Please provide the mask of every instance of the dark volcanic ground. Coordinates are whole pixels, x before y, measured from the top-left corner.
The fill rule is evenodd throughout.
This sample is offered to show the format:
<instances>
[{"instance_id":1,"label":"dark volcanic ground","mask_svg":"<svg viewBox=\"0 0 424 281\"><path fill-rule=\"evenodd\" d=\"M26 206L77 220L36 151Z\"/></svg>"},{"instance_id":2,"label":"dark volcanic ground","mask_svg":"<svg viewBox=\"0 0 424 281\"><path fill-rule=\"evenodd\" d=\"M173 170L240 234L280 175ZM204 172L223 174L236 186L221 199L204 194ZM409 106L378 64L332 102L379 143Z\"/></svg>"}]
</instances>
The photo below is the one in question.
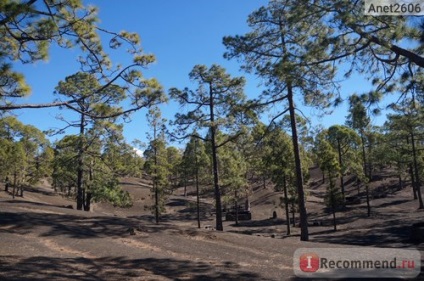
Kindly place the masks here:
<instances>
[{"instance_id":1,"label":"dark volcanic ground","mask_svg":"<svg viewBox=\"0 0 424 281\"><path fill-rule=\"evenodd\" d=\"M371 218L367 218L364 204L349 207L338 215L339 231L333 233L329 214L324 213L319 184L309 190L308 206L311 221L317 221L324 225L310 227L310 242L299 242L298 227L292 228L293 236L286 237L282 209L277 206L280 194L258 187L252 196L253 221L243 221L238 227L232 222L224 222L225 233L212 230L207 226L215 226L211 215L212 205L210 200L202 200L202 228L198 230L193 204L194 196L183 197L181 190L177 190L170 198L162 223L158 225L153 223L151 213L146 207L150 202L148 182L135 179L126 179L121 182L124 188L130 192L134 199L134 207L127 209L114 208L108 204L96 204L91 212L78 211L68 208L73 202L57 194L46 184L27 190L23 198L17 197L13 199L1 186L0 197L0 280L301 280L293 275L293 252L300 247L329 248L360 246L399 247L414 247L420 249L423 258L424 244L414 245L409 242L409 227L414 222L422 220L424 212L417 209L417 202L411 199L410 191L404 189L372 201L373 210ZM275 209L278 215L277 219L269 219Z\"/></svg>"}]
</instances>

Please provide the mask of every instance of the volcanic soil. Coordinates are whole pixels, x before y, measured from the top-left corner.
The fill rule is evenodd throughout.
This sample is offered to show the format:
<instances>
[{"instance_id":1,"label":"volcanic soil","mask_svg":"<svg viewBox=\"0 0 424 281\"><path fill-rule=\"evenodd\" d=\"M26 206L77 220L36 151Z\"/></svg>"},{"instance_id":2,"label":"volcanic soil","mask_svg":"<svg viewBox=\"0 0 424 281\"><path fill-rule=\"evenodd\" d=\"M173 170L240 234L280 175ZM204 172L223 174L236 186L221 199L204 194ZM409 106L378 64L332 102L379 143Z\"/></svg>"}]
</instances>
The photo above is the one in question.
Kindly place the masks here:
<instances>
[{"instance_id":1,"label":"volcanic soil","mask_svg":"<svg viewBox=\"0 0 424 281\"><path fill-rule=\"evenodd\" d=\"M382 247L397 248L415 248L419 250L424 264L424 243L414 245L409 239L411 224L423 221L424 211L418 209L418 201L413 199L410 185L400 188L395 177L388 172L382 171L378 179L371 184L371 216L367 216L366 201L353 205L348 205L337 213L337 231L333 231L332 216L324 204L326 184L322 182L319 169L311 169L311 179L307 189L307 206L309 222L310 242L300 242L300 230L296 219L291 229L291 235L287 235L284 209L280 206L282 193L273 191L271 184L253 183L250 204L252 221L240 221L237 226L234 221L224 221L224 232L214 230L215 223L212 198L203 192L201 198L201 228L197 224L195 188L190 185L186 197L182 188L177 189L168 199L166 209L159 224L155 224L151 209L150 183L147 179L121 178L121 186L131 194L134 204L131 208L116 208L106 203L94 203L91 212L75 211L75 202L53 190L46 179L34 187L26 189L23 197L12 198L11 193L4 191L4 186L0 184L0 280L302 280L293 274L293 254L297 248ZM354 181L347 177L346 195L364 198L363 190L359 190ZM417 280L424 280L423 270Z\"/></svg>"}]
</instances>

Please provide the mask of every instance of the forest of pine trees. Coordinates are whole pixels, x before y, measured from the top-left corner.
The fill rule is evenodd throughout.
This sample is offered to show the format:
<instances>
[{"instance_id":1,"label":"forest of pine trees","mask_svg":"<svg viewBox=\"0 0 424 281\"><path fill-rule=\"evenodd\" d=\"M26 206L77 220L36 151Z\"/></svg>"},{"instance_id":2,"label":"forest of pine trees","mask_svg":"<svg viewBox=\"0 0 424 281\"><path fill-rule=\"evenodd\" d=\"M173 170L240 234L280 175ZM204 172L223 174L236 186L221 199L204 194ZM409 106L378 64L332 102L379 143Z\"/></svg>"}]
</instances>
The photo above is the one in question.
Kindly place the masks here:
<instances>
[{"instance_id":1,"label":"forest of pine trees","mask_svg":"<svg viewBox=\"0 0 424 281\"><path fill-rule=\"evenodd\" d=\"M99 27L95 8L84 5L83 1L7 1L0 4L0 33L2 37L0 59L0 176L12 196L25 196L25 188L47 178L55 191L75 199L77 209L89 211L92 202L107 201L118 207L131 207L133 198L119 186L119 177L149 177L154 206L150 206L156 222L160 223L166 201L177 187L197 186L197 199L207 193L214 198L216 229L223 230L222 211L225 207L249 202L252 184L273 185L275 191L283 192L281 206L286 212L287 234L290 234L290 216L300 217L301 240L308 241L308 214L306 206L309 182L309 168L318 165L328 186L324 202L331 212L337 230L337 212L345 206L345 176L354 176L366 199L368 217L372 211L370 183L381 169L390 167L399 180L399 187L410 186L417 208L423 209L422 181L424 177L424 121L423 27L405 17L371 17L363 15L361 1L273 1L251 13L247 20L249 31L245 34L224 36L225 59L238 61L243 71L260 79L265 89L252 99L247 98L245 91L246 77L233 75L220 65L204 66L201 61L187 74L191 82L182 89L173 87L166 89L154 78L146 78L142 72L155 61L155 57L141 49L139 37L136 33L107 31ZM49 104L25 104L21 101L31 90L24 76L14 69L14 62L30 64L48 58L50 45L76 49L81 52L79 59L81 70L58 81ZM55 131L43 132L33 126L23 124L14 112L55 106L74 113L75 121L64 115L59 120L63 126ZM138 126L149 127L143 158L136 153L133 145L125 140L123 129L131 114L140 110L148 110L146 121ZM346 119L328 128L312 126L309 119L298 108L299 103L316 108L325 114L344 100L349 104ZM362 75L374 83L374 90L367 93L355 93L355 89L346 97L340 97L339 78L350 79L353 74ZM397 95L397 102L387 106L389 113L383 125L372 124L372 119L385 95ZM163 119L159 107L169 100L178 103L182 108L171 121ZM111 50L125 53L131 61L126 65L113 64L109 49L103 45L106 39ZM403 45L408 40L416 42L410 46ZM56 141L50 142L52 136L58 137ZM72 127L76 134L67 133Z\"/></svg>"}]
</instances>

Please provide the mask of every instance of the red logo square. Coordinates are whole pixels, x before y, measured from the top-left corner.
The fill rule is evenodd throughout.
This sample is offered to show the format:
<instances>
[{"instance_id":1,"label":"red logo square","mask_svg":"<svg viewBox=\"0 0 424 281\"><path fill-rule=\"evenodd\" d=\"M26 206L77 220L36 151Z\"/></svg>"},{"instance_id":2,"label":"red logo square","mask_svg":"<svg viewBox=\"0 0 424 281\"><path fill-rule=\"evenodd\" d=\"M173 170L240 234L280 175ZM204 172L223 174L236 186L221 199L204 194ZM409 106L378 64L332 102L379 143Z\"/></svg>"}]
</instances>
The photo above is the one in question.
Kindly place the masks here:
<instances>
[{"instance_id":1,"label":"red logo square","mask_svg":"<svg viewBox=\"0 0 424 281\"><path fill-rule=\"evenodd\" d=\"M319 268L319 257L317 254L313 253L308 253L306 254L302 254L300 257L300 261L299 266L300 264L300 269L304 272L316 272Z\"/></svg>"}]
</instances>

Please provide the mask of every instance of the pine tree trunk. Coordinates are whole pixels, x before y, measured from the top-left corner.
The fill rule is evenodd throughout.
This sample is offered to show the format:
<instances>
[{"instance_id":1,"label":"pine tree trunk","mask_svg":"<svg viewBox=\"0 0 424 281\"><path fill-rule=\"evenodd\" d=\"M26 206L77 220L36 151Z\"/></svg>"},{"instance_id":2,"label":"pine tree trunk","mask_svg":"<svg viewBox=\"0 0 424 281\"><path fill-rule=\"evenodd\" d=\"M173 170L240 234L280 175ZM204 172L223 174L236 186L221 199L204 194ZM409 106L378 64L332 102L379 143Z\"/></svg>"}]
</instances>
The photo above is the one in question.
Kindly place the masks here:
<instances>
[{"instance_id":1,"label":"pine tree trunk","mask_svg":"<svg viewBox=\"0 0 424 281\"><path fill-rule=\"evenodd\" d=\"M12 194L13 200L15 197L15 195L17 183L17 173L15 170L14 174L14 178L13 181L14 181L13 185Z\"/></svg>"},{"instance_id":2,"label":"pine tree trunk","mask_svg":"<svg viewBox=\"0 0 424 281\"><path fill-rule=\"evenodd\" d=\"M77 210L82 210L83 208L84 201L83 188L84 183L83 182L83 166L84 142L83 140L85 132L85 116L82 112L79 126L80 130L79 134L78 151L77 174Z\"/></svg>"},{"instance_id":3,"label":"pine tree trunk","mask_svg":"<svg viewBox=\"0 0 424 281\"><path fill-rule=\"evenodd\" d=\"M343 171L341 171L340 176L340 183L342 195L343 205L345 204L345 189L344 184ZM340 141L341 140L337 139L338 150L339 162L339 163L341 170L343 166L342 158L341 147Z\"/></svg>"},{"instance_id":4,"label":"pine tree trunk","mask_svg":"<svg viewBox=\"0 0 424 281\"><path fill-rule=\"evenodd\" d=\"M195 164L196 168L195 175L196 187L197 207L197 218L198 228L201 228L200 215L200 203L199 184L199 178L198 167L197 148L197 138L195 141ZM186 190L185 192L185 197L186 195Z\"/></svg>"},{"instance_id":5,"label":"pine tree trunk","mask_svg":"<svg viewBox=\"0 0 424 281\"><path fill-rule=\"evenodd\" d=\"M368 176L370 175L367 176L366 159L365 143L365 139L363 135L363 132L361 132L360 136L361 134L362 149L363 167L364 174L368 179L368 181L365 186L366 188L366 194L367 212L367 216L370 217L371 213L370 201L369 194L369 186L368 182L372 179Z\"/></svg>"},{"instance_id":6,"label":"pine tree trunk","mask_svg":"<svg viewBox=\"0 0 424 281\"><path fill-rule=\"evenodd\" d=\"M90 192L85 192L87 193L83 192L85 193L84 207L84 211L90 211L91 207L92 193Z\"/></svg>"},{"instance_id":7,"label":"pine tree trunk","mask_svg":"<svg viewBox=\"0 0 424 281\"><path fill-rule=\"evenodd\" d=\"M238 216L238 207L237 194L237 190L235 190L235 217L236 215L235 220L235 225L237 226L239 225Z\"/></svg>"},{"instance_id":8,"label":"pine tree trunk","mask_svg":"<svg viewBox=\"0 0 424 281\"><path fill-rule=\"evenodd\" d=\"M283 183L284 195L285 201L284 203L285 207L286 219L287 235L289 235L291 234L290 227L290 221L289 206L288 197L287 186L286 177L287 176L283 175Z\"/></svg>"},{"instance_id":9,"label":"pine tree trunk","mask_svg":"<svg viewBox=\"0 0 424 281\"><path fill-rule=\"evenodd\" d=\"M157 157L157 153L156 132L156 124L154 127L154 172L154 180L153 185L154 183L155 204L155 220L156 224L159 224L159 195L158 184L157 173L158 173L157 169L158 161Z\"/></svg>"},{"instance_id":10,"label":"pine tree trunk","mask_svg":"<svg viewBox=\"0 0 424 281\"><path fill-rule=\"evenodd\" d=\"M411 132L411 138L413 157L413 161L415 174L416 184L416 189L417 195L419 202L419 209L423 209L424 208L422 195L421 190L421 184L419 174L417 159L415 143L415 137L413 132Z\"/></svg>"},{"instance_id":11,"label":"pine tree trunk","mask_svg":"<svg viewBox=\"0 0 424 281\"><path fill-rule=\"evenodd\" d=\"M336 216L336 212L335 207L333 204L332 207L333 221L334 231L337 231L337 227Z\"/></svg>"},{"instance_id":12,"label":"pine tree trunk","mask_svg":"<svg viewBox=\"0 0 424 281\"><path fill-rule=\"evenodd\" d=\"M367 210L367 216L370 217L371 215L370 199L369 196L369 185L367 182L366 187L366 194Z\"/></svg>"},{"instance_id":13,"label":"pine tree trunk","mask_svg":"<svg viewBox=\"0 0 424 281\"><path fill-rule=\"evenodd\" d=\"M308 241L309 239L307 218L307 214L305 204L305 198L303 186L303 181L302 168L298 140L296 118L293 96L293 87L291 82L289 78L285 80L287 88L287 98L289 105L289 111L291 126L293 147L294 153L295 163L296 181L296 185L298 193L299 214L300 218L300 227L301 231L300 238L301 241ZM287 49L283 29L284 31L283 24L284 20L280 17L279 21L279 25L281 34L281 46L284 57L287 53ZM285 60L282 56L280 60Z\"/></svg>"},{"instance_id":14,"label":"pine tree trunk","mask_svg":"<svg viewBox=\"0 0 424 281\"><path fill-rule=\"evenodd\" d=\"M216 133L216 127L214 113L214 104L213 93L210 85L210 104L211 136L212 155L213 165L214 187L215 196L216 214L216 230L223 231L222 215L222 211L221 194L219 184L218 161L217 156Z\"/></svg>"},{"instance_id":15,"label":"pine tree trunk","mask_svg":"<svg viewBox=\"0 0 424 281\"><path fill-rule=\"evenodd\" d=\"M413 165L414 164L410 163L408 165L409 174L410 174L412 188L414 200L418 199L417 193L417 189L416 186L417 186L414 174ZM407 136L406 139L407 146L408 145L410 144L409 136Z\"/></svg>"},{"instance_id":16,"label":"pine tree trunk","mask_svg":"<svg viewBox=\"0 0 424 281\"><path fill-rule=\"evenodd\" d=\"M296 181L297 188L298 194L298 198L300 221L300 226L301 232L300 237L301 241L308 241L309 239L308 228L307 215L305 203L305 198L303 186L303 178L298 139L296 124L296 119L294 103L293 98L293 91L291 83L287 84L288 93L287 98L289 102L289 108L291 124L292 134L292 139L295 159Z\"/></svg>"},{"instance_id":17,"label":"pine tree trunk","mask_svg":"<svg viewBox=\"0 0 424 281\"><path fill-rule=\"evenodd\" d=\"M10 178L6 177L5 182L5 192L6 192L10 191L8 190L10 183L9 179Z\"/></svg>"},{"instance_id":18,"label":"pine tree trunk","mask_svg":"<svg viewBox=\"0 0 424 281\"><path fill-rule=\"evenodd\" d=\"M91 207L92 194L90 191L90 186L87 185L87 191L84 187L84 199L83 203L84 211L90 211ZM90 163L89 170L89 182L92 183L94 179L94 173L93 168L95 164L95 161L91 161Z\"/></svg>"},{"instance_id":19,"label":"pine tree trunk","mask_svg":"<svg viewBox=\"0 0 424 281\"><path fill-rule=\"evenodd\" d=\"M411 181L412 188L413 194L413 196L414 200L418 199L416 189L416 183L414 174L413 169L413 165L411 164L409 164L409 170Z\"/></svg>"}]
</instances>

